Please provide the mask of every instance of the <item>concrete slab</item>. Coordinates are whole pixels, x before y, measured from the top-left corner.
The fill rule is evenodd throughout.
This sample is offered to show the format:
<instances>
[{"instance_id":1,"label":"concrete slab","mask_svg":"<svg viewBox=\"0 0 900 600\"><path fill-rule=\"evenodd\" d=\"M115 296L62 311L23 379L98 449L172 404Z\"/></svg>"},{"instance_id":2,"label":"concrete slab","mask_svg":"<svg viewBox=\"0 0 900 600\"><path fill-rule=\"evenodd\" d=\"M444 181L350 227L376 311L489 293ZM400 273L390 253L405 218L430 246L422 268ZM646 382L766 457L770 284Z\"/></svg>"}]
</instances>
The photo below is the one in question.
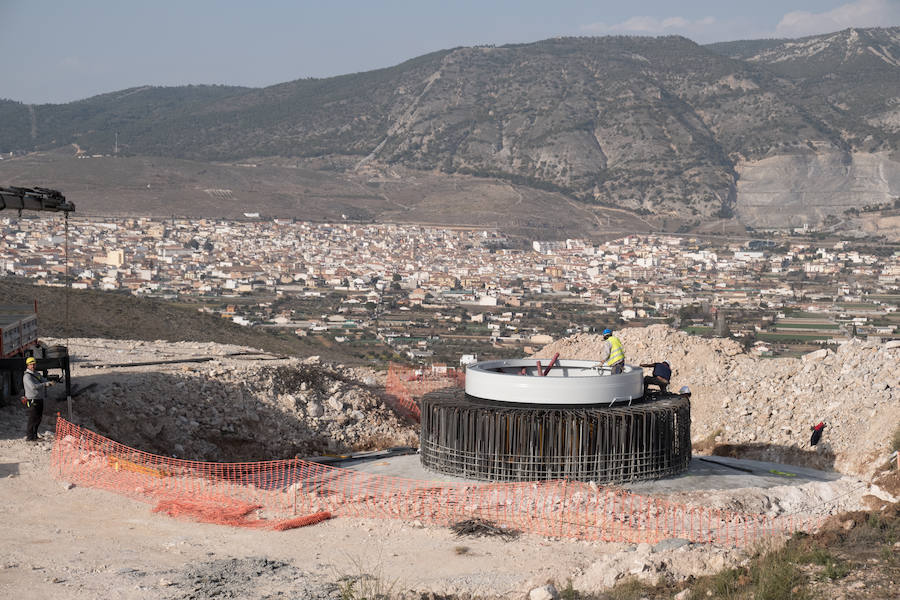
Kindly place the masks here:
<instances>
[{"instance_id":1,"label":"concrete slab","mask_svg":"<svg viewBox=\"0 0 900 600\"><path fill-rule=\"evenodd\" d=\"M840 473L823 471L778 463L713 456L693 456L687 473L678 476L652 481L639 482L622 486L631 491L643 494L664 494L676 492L702 490L716 490L746 488L768 488L789 485L801 485L812 482L836 481L842 477Z\"/></svg>"},{"instance_id":2,"label":"concrete slab","mask_svg":"<svg viewBox=\"0 0 900 600\"><path fill-rule=\"evenodd\" d=\"M418 453L404 456L382 457L376 457L369 459L348 460L332 466L354 470L365 473L415 480L443 482L474 483L484 483L468 479L441 474L426 470L421 464Z\"/></svg>"},{"instance_id":3,"label":"concrete slab","mask_svg":"<svg viewBox=\"0 0 900 600\"><path fill-rule=\"evenodd\" d=\"M788 485L801 485L812 482L836 481L842 477L841 473L824 471L778 463L710 456L693 456L687 473L674 477L617 486L641 494L665 494L684 491L734 489L751 487L764 488ZM332 464L335 466L371 474L426 481L473 483L486 483L434 473L423 468L417 454L410 455L354 459Z\"/></svg>"}]
</instances>

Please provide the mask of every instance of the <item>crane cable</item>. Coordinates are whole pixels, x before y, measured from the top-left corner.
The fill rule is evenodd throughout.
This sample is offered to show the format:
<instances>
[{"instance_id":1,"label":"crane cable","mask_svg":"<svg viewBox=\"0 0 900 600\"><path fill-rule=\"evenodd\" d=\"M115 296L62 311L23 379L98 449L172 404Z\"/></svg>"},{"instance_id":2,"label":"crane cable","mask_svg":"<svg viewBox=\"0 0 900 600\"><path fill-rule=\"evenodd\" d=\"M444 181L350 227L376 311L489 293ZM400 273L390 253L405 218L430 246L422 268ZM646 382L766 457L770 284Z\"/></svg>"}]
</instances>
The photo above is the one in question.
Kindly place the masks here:
<instances>
[{"instance_id":1,"label":"crane cable","mask_svg":"<svg viewBox=\"0 0 900 600\"><path fill-rule=\"evenodd\" d=\"M71 288L71 280L69 276L69 214L67 210L64 214L65 220L65 279L66 283L64 295L64 300L65 312L64 316L66 336L66 347L69 348L69 292Z\"/></svg>"}]
</instances>

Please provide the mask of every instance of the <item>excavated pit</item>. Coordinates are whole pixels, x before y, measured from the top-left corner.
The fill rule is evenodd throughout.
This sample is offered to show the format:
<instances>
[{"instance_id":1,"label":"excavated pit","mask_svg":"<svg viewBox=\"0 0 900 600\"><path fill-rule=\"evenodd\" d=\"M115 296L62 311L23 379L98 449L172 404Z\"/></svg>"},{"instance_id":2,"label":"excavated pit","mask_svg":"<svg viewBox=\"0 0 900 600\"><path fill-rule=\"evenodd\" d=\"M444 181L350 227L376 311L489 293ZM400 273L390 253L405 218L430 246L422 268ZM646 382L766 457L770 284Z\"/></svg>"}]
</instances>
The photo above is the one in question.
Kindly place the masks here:
<instances>
[{"instance_id":1,"label":"excavated pit","mask_svg":"<svg viewBox=\"0 0 900 600\"><path fill-rule=\"evenodd\" d=\"M304 360L249 353L246 348L200 343L131 342L73 339L73 418L76 423L130 447L155 454L211 462L248 462L310 456L392 446L417 445L416 429L385 403L383 389L371 374L323 362L314 357ZM51 389L51 399L46 408L45 426L52 426L52 415L58 410L67 417L66 403L59 386ZM151 361L172 361L165 364L122 366Z\"/></svg>"}]
</instances>

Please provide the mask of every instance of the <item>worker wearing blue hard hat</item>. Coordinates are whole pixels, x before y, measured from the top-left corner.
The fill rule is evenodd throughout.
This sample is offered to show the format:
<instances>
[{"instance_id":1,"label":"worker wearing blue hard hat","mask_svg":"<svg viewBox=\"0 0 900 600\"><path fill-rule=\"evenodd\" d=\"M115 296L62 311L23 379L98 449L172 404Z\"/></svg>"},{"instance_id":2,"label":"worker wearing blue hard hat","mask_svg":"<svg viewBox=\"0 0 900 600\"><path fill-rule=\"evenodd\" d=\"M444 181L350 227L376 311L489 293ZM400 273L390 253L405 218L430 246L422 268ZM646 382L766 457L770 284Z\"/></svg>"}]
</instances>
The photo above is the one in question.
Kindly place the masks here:
<instances>
[{"instance_id":1,"label":"worker wearing blue hard hat","mask_svg":"<svg viewBox=\"0 0 900 600\"><path fill-rule=\"evenodd\" d=\"M602 331L603 341L599 362L603 363L604 366L609 367L613 374L617 374L622 373L625 361L625 354L623 345L617 336L614 336L611 329L607 328Z\"/></svg>"}]
</instances>

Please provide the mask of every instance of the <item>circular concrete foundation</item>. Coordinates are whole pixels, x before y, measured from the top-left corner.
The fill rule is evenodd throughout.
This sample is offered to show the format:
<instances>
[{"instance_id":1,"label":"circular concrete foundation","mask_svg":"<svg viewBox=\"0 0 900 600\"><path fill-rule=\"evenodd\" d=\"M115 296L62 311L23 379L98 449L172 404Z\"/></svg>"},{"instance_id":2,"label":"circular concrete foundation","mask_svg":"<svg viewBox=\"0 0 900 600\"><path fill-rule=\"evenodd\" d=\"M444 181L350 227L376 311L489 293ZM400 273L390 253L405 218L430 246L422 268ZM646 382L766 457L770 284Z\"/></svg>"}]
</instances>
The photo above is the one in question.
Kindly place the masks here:
<instances>
[{"instance_id":1,"label":"circular concrete foundation","mask_svg":"<svg viewBox=\"0 0 900 600\"><path fill-rule=\"evenodd\" d=\"M490 481L525 481L557 479L618 483L657 479L686 471L691 459L689 394L643 393L641 369L627 366L624 374L598 372L589 361L562 361L544 376L538 376L534 359L519 361L487 361L467 370L466 390L440 390L425 395L421 402L420 458L424 468L447 475Z\"/></svg>"},{"instance_id":2,"label":"circular concrete foundation","mask_svg":"<svg viewBox=\"0 0 900 600\"><path fill-rule=\"evenodd\" d=\"M546 405L588 405L629 403L643 396L643 373L639 367L625 365L621 374L613 374L609 367L598 366L597 361L574 360L564 359L557 362L549 369L550 360L545 361L545 377L539 374L536 359L513 359L481 362L468 368L466 372L465 392L473 397L489 400Z\"/></svg>"}]
</instances>

